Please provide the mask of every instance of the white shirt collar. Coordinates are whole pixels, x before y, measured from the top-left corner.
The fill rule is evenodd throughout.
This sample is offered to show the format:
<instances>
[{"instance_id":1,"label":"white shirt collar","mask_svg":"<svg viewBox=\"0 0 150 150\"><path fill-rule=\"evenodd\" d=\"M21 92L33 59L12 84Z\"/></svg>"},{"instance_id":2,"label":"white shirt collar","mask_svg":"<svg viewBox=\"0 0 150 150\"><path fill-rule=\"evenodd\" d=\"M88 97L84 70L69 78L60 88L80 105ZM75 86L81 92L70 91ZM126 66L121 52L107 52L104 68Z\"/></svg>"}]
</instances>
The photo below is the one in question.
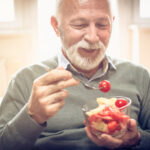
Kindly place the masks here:
<instances>
[{"instance_id":1,"label":"white shirt collar","mask_svg":"<svg viewBox=\"0 0 150 150\"><path fill-rule=\"evenodd\" d=\"M63 54L61 49L58 54L58 67L63 67L64 69L68 69L66 68L70 65L72 69L76 71L76 68L75 70L73 66L72 68L72 65L70 63ZM110 57L105 56L107 57L106 58L104 62L105 69L104 67L103 70L104 73L107 72L107 71L109 67L108 68L109 64L111 68L115 70L116 70L116 68L112 61L111 61Z\"/></svg>"}]
</instances>

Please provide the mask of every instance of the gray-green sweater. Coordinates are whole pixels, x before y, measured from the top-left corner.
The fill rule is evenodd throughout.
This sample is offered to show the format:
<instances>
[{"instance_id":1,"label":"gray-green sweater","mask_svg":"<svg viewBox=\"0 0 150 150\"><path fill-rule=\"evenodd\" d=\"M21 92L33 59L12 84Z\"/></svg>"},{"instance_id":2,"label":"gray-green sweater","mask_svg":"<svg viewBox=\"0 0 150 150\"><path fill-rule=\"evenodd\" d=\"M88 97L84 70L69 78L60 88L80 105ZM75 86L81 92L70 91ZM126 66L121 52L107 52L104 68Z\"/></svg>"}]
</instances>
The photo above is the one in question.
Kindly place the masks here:
<instances>
[{"instance_id":1,"label":"gray-green sweater","mask_svg":"<svg viewBox=\"0 0 150 150\"><path fill-rule=\"evenodd\" d=\"M59 65L56 57L55 59L51 59L35 65L29 66L21 70L14 76L9 84L8 88L6 92L0 107L0 150L29 150L33 149L40 150L52 150L56 149L75 150L98 150L105 149L97 146L89 140L84 130L84 123L83 125L84 117L81 108L82 105L88 101L95 101L97 97L123 96L131 98L132 102L131 113L131 117L137 120L142 137L141 143L139 149L150 149L150 91L150 76L147 70L143 67L132 63L128 61L125 61L112 59L112 63L117 68L115 69L109 66L107 73L100 78L90 81L96 86L98 86L99 81L105 79L110 81L112 87L111 91L107 93L103 93L97 90L93 91L86 88L81 84L77 86L68 88L69 96L65 99L66 103L64 107L58 112L56 116L51 118L47 121L47 125L43 126L38 125L28 114L26 105L29 99L31 92L33 80L45 73L47 67L51 69L55 68ZM80 78L81 77L72 70L73 76Z\"/></svg>"}]
</instances>

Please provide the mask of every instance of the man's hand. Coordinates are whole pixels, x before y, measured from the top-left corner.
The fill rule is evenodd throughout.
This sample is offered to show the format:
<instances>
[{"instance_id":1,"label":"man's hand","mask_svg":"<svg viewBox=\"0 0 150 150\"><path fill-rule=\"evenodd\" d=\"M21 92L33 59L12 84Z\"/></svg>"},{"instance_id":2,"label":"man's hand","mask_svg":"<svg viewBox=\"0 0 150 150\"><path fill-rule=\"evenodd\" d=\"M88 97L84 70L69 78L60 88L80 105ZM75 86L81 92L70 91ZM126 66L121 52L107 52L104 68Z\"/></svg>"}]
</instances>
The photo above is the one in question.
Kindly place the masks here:
<instances>
[{"instance_id":1,"label":"man's hand","mask_svg":"<svg viewBox=\"0 0 150 150\"><path fill-rule=\"evenodd\" d=\"M65 102L64 103L64 99L68 96L68 92L65 90L63 89L72 86L78 85L79 82L76 80L72 78L72 74L68 71L63 69L64 68L57 68L59 69L55 69L48 72L42 76L38 78L34 81L32 91L31 96L29 100L28 107L28 112L37 123L42 124L49 118L55 115L63 106Z\"/></svg>"},{"instance_id":2,"label":"man's hand","mask_svg":"<svg viewBox=\"0 0 150 150\"><path fill-rule=\"evenodd\" d=\"M93 142L99 146L105 147L111 149L119 148L124 147L129 147L134 145L137 144L140 139L140 133L139 133L137 128L136 121L132 119L131 118L128 122L127 127L127 131L124 136L118 139L106 134L102 134L101 136L97 137L94 135L93 135L89 126L85 128L86 132L88 136Z\"/></svg>"}]
</instances>

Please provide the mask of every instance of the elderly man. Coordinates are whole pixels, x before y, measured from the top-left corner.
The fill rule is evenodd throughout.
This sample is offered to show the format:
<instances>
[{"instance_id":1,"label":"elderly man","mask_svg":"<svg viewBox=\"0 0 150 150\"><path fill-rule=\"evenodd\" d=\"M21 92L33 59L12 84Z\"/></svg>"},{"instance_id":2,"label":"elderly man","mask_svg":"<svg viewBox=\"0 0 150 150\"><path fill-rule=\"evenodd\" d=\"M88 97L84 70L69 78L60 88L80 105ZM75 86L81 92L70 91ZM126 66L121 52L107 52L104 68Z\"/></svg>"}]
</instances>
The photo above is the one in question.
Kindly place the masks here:
<instances>
[{"instance_id":1,"label":"elderly man","mask_svg":"<svg viewBox=\"0 0 150 150\"><path fill-rule=\"evenodd\" d=\"M110 4L108 0L59 0L57 3L57 8L56 17L51 17L51 23L56 33L60 38L62 42L62 49L59 56L24 68L14 75L9 85L0 107L0 150L54 150L58 149L87 150L93 150L114 149L118 148L123 149L150 149L150 123L149 121L150 113L149 109L150 105L150 77L148 71L141 66L125 61L113 59L105 55L111 34L112 26L114 18L111 12ZM127 132L121 138L115 138L109 135L103 134L98 138L92 133L89 127L85 127L83 123L84 117L81 108L83 104L89 101L95 101L97 97L104 96L116 96L117 94L132 99L131 114L131 119L129 119L127 126ZM98 87L98 82L105 79L110 81L112 86L111 91L106 94L99 91L94 91L87 88L76 79L78 79L84 83L88 83Z\"/></svg>"}]
</instances>

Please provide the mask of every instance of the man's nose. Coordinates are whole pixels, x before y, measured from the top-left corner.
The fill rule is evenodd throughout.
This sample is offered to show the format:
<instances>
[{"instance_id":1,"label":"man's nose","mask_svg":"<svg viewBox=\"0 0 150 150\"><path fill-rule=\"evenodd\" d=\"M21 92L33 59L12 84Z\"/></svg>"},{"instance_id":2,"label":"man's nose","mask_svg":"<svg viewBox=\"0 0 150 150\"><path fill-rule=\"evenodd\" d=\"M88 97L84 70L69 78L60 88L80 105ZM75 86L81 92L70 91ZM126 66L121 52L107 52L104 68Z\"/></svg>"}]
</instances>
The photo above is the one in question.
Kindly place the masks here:
<instances>
[{"instance_id":1,"label":"man's nose","mask_svg":"<svg viewBox=\"0 0 150 150\"><path fill-rule=\"evenodd\" d=\"M99 40L98 30L95 25L92 25L88 27L86 32L84 36L84 40L91 44L94 44L100 41Z\"/></svg>"}]
</instances>

